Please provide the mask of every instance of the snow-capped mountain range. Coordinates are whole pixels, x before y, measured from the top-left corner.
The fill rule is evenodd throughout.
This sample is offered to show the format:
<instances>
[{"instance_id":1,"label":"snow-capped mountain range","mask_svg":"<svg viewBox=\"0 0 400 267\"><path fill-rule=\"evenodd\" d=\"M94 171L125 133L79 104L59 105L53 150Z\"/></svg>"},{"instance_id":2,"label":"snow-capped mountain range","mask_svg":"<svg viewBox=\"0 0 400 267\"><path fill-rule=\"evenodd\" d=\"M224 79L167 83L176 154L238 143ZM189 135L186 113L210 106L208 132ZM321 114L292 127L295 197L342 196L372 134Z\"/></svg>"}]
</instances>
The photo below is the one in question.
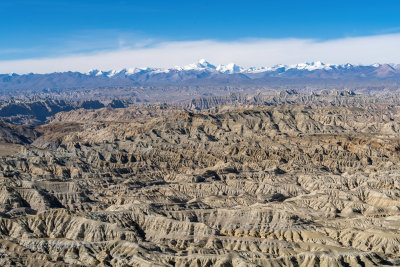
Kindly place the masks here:
<instances>
[{"instance_id":1,"label":"snow-capped mountain range","mask_svg":"<svg viewBox=\"0 0 400 267\"><path fill-rule=\"evenodd\" d=\"M285 72L289 70L311 71L320 70L344 70L356 67L369 67L378 68L382 66L385 66L394 70L400 70L400 64L380 64L378 63L370 65L353 65L349 63L340 65L336 64L326 64L320 61L303 63L291 65L285 65L281 64L270 67L254 67L244 68L234 63L230 63L226 65L214 65L204 59L200 59L198 62L183 66L178 66L171 68L152 68L148 67L140 68L133 68L118 70L100 71L102 70L91 70L85 74L89 75L112 77L121 74L126 75L131 75L139 73L164 73L180 71L202 71L217 72L227 74L243 73L247 74L269 72Z\"/></svg>"},{"instance_id":2,"label":"snow-capped mountain range","mask_svg":"<svg viewBox=\"0 0 400 267\"><path fill-rule=\"evenodd\" d=\"M345 83L365 83L371 81L377 81L388 80L392 83L400 84L400 65L390 64L357 65L347 64L337 65L324 63L319 61L292 65L277 65L270 67L252 67L244 68L233 63L225 65L214 65L202 59L195 63L184 66L179 66L167 69L146 67L104 71L100 70L91 70L85 73L75 72L58 72L46 74L0 74L0 92L15 89L67 88L103 87L120 86L165 85L233 85L237 86L252 85L262 86L266 85L275 86L279 81L280 85L296 82L301 82L307 85L318 82L340 83L341 87Z\"/></svg>"}]
</instances>

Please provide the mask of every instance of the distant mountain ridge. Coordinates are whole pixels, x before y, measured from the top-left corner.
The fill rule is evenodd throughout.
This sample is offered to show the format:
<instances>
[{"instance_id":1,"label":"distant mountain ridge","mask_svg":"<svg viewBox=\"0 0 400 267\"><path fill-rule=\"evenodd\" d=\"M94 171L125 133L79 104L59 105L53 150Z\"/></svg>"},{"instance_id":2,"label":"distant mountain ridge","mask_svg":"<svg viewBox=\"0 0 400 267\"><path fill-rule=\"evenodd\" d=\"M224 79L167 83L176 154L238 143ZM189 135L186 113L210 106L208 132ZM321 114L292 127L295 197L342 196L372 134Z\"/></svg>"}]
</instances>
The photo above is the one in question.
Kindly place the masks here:
<instances>
[{"instance_id":1,"label":"distant mountain ridge","mask_svg":"<svg viewBox=\"0 0 400 267\"><path fill-rule=\"evenodd\" d=\"M181 67L176 67L167 69L157 68L134 68L104 71L100 70L91 70L85 73L77 72L59 72L44 74L0 74L0 91L4 94L7 90L14 89L72 88L79 87L125 86L185 84L190 85L197 85L206 84L210 85L239 84L254 84L261 85L273 79L296 79L318 81L325 80L364 81L368 79L378 80L389 79L400 82L400 65L390 64L357 65L347 64L338 65L332 64L326 64L320 61L293 65L278 65L271 67L254 67L244 68L233 63L216 66L201 58L198 62Z\"/></svg>"},{"instance_id":2,"label":"distant mountain ridge","mask_svg":"<svg viewBox=\"0 0 400 267\"><path fill-rule=\"evenodd\" d=\"M253 67L245 68L234 63L230 63L226 65L214 65L206 60L201 58L199 61L182 67L178 66L171 68L152 68L148 67L142 68L133 68L118 70L100 71L102 70L91 70L85 74L90 75L111 77L121 75L125 75L130 76L139 73L166 73L180 71L201 71L218 72L228 74L242 73L246 74L263 73L271 73L276 72L280 73L292 70L307 71L324 70L328 71L339 70L346 70L360 68L373 68L377 69L382 68L391 70L400 73L400 64L381 64L377 63L369 65L354 65L349 63L343 64L326 64L320 61L303 63L291 65L286 65L280 64L270 67Z\"/></svg>"}]
</instances>

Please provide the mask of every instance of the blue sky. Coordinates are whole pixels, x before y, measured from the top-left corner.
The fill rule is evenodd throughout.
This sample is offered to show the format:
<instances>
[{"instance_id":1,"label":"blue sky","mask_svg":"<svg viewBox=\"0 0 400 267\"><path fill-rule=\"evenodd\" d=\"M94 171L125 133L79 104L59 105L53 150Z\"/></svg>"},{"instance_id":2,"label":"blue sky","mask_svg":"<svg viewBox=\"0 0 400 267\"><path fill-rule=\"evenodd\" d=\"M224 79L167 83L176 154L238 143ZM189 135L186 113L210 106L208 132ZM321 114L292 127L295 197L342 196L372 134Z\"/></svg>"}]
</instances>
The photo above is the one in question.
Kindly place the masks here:
<instances>
[{"instance_id":1,"label":"blue sky","mask_svg":"<svg viewBox=\"0 0 400 267\"><path fill-rule=\"evenodd\" d=\"M29 59L35 59L100 55L106 53L158 47L172 43L186 44L190 42L211 41L228 45L240 42L262 41L297 40L306 40L316 42L328 42L362 37L391 36L400 33L400 1L349 1L276 1L143 1L68 0L15 0L11 1L1 0L0 5L0 62L19 61ZM153 60L148 60L153 64L158 63ZM143 60L137 63L146 64ZM314 57L310 54L306 59ZM160 65L166 64L160 61Z\"/></svg>"}]
</instances>

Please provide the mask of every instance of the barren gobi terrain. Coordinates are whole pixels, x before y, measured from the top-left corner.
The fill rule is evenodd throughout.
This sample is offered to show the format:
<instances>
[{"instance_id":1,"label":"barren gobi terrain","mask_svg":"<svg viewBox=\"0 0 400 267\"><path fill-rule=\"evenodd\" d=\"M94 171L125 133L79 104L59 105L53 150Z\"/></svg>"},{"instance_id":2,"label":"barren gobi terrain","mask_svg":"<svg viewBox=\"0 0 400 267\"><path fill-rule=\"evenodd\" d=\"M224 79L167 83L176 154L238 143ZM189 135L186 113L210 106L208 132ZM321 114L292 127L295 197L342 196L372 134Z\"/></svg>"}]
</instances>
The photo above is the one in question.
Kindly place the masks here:
<instances>
[{"instance_id":1,"label":"barren gobi terrain","mask_svg":"<svg viewBox=\"0 0 400 267\"><path fill-rule=\"evenodd\" d=\"M385 101L343 93L335 94L327 101L291 95L292 101L279 101L267 106L265 101L242 103L237 99L225 105L200 102L210 109L195 110L187 106L195 104L134 106L122 108L79 109L57 113L45 124L36 127L2 122L0 130L0 266L35 266L317 266L371 266L400 265L400 109L397 98Z\"/></svg>"}]
</instances>

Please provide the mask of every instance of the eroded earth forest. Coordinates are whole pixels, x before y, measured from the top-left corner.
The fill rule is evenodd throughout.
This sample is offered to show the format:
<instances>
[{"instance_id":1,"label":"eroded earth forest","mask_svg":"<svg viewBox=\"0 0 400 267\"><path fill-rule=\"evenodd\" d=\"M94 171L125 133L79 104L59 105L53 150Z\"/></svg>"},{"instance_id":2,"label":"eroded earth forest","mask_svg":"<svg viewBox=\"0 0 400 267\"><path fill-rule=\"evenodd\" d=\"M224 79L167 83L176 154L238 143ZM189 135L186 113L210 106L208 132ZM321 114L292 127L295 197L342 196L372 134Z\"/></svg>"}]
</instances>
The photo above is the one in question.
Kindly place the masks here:
<instances>
[{"instance_id":1,"label":"eroded earth forest","mask_svg":"<svg viewBox=\"0 0 400 267\"><path fill-rule=\"evenodd\" d=\"M344 90L306 92L286 91L248 94L235 93L167 103L153 103L118 100L85 100L79 101L42 98L3 100L0 109L0 266L399 266L400 261L400 98L395 94L376 96Z\"/></svg>"}]
</instances>

